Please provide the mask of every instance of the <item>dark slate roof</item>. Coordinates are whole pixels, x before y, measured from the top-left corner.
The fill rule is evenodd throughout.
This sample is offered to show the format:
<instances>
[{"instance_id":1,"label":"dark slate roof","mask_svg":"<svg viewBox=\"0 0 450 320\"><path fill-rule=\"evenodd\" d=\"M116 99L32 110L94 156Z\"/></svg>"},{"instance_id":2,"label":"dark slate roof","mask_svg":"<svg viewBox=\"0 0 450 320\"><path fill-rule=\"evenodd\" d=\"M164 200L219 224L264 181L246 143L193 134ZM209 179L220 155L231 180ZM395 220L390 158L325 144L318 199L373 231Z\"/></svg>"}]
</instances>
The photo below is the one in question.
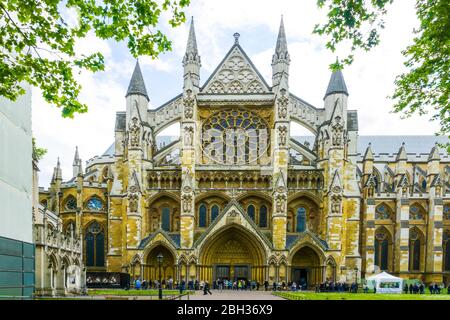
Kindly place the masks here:
<instances>
[{"instance_id":1,"label":"dark slate roof","mask_svg":"<svg viewBox=\"0 0 450 320\"><path fill-rule=\"evenodd\" d=\"M339 69L338 71L334 71L331 76L324 99L329 95L331 94L338 93L343 93L347 95L348 95L348 91L346 86L342 72Z\"/></svg>"},{"instance_id":2,"label":"dark slate roof","mask_svg":"<svg viewBox=\"0 0 450 320\"><path fill-rule=\"evenodd\" d=\"M106 156L111 155L112 157L115 153L115 143L112 143L108 148L102 155L102 156Z\"/></svg>"},{"instance_id":3,"label":"dark slate roof","mask_svg":"<svg viewBox=\"0 0 450 320\"><path fill-rule=\"evenodd\" d=\"M163 233L166 237L168 236L172 241L175 246L175 247L179 248L180 246L180 234L178 233L168 233L160 229L160 230L157 231L146 237L142 239L138 247L138 249L144 249L145 247L153 237L155 237L157 233Z\"/></svg>"},{"instance_id":4,"label":"dark slate roof","mask_svg":"<svg viewBox=\"0 0 450 320\"><path fill-rule=\"evenodd\" d=\"M137 60L134 71L132 75L126 95L126 97L132 94L137 94L145 96L149 101L149 99L142 74L139 64Z\"/></svg>"},{"instance_id":5,"label":"dark slate roof","mask_svg":"<svg viewBox=\"0 0 450 320\"><path fill-rule=\"evenodd\" d=\"M169 233L169 235L170 237L177 246L178 247L180 247L181 235L178 233Z\"/></svg>"},{"instance_id":6,"label":"dark slate roof","mask_svg":"<svg viewBox=\"0 0 450 320\"><path fill-rule=\"evenodd\" d=\"M286 249L290 249L293 244L295 243L298 238L298 235L287 235L286 238Z\"/></svg>"}]
</instances>

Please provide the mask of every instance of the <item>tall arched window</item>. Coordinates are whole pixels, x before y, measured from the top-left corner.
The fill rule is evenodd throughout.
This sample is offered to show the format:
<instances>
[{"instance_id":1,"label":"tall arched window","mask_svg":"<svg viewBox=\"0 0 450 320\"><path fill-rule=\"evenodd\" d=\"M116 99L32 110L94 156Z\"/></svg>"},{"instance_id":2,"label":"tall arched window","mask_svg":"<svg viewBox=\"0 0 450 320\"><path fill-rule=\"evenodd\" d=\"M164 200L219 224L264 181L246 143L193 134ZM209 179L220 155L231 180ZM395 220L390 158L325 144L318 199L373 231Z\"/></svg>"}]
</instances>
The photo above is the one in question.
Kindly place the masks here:
<instances>
[{"instance_id":1,"label":"tall arched window","mask_svg":"<svg viewBox=\"0 0 450 320\"><path fill-rule=\"evenodd\" d=\"M212 222L216 219L219 214L219 209L218 205L213 205L211 209L211 222Z\"/></svg>"},{"instance_id":2,"label":"tall arched window","mask_svg":"<svg viewBox=\"0 0 450 320\"><path fill-rule=\"evenodd\" d=\"M87 267L104 267L105 257L104 251L105 241L104 231L102 226L96 221L94 221L87 228L85 237L86 263Z\"/></svg>"},{"instance_id":3,"label":"tall arched window","mask_svg":"<svg viewBox=\"0 0 450 320\"><path fill-rule=\"evenodd\" d=\"M297 211L296 224L296 231L299 232L304 232L306 228L306 211L304 207L300 207Z\"/></svg>"},{"instance_id":4,"label":"tall arched window","mask_svg":"<svg viewBox=\"0 0 450 320\"><path fill-rule=\"evenodd\" d=\"M249 205L247 208L247 213L250 218L254 221L255 221L255 209L254 205Z\"/></svg>"},{"instance_id":5,"label":"tall arched window","mask_svg":"<svg viewBox=\"0 0 450 320\"><path fill-rule=\"evenodd\" d=\"M267 226L267 207L264 205L260 207L259 216L259 224L261 228L266 228Z\"/></svg>"},{"instance_id":6,"label":"tall arched window","mask_svg":"<svg viewBox=\"0 0 450 320\"><path fill-rule=\"evenodd\" d=\"M199 208L199 219L198 226L202 228L206 227L207 213L207 209L205 204L201 204Z\"/></svg>"},{"instance_id":7,"label":"tall arched window","mask_svg":"<svg viewBox=\"0 0 450 320\"><path fill-rule=\"evenodd\" d=\"M443 243L444 261L444 271L450 271L450 230L446 230L444 233L443 238Z\"/></svg>"},{"instance_id":8,"label":"tall arched window","mask_svg":"<svg viewBox=\"0 0 450 320\"><path fill-rule=\"evenodd\" d=\"M387 231L383 228L379 228L375 233L375 265L377 265L380 269L384 271L389 269L388 265L389 249L389 241Z\"/></svg>"},{"instance_id":9,"label":"tall arched window","mask_svg":"<svg viewBox=\"0 0 450 320\"><path fill-rule=\"evenodd\" d=\"M420 270L421 248L421 241L419 231L415 229L411 229L410 232L410 236L409 255L410 259L409 260L409 267L410 271L418 271Z\"/></svg>"},{"instance_id":10,"label":"tall arched window","mask_svg":"<svg viewBox=\"0 0 450 320\"><path fill-rule=\"evenodd\" d=\"M163 207L162 210L162 229L166 231L170 231L170 208L166 207Z\"/></svg>"}]
</instances>

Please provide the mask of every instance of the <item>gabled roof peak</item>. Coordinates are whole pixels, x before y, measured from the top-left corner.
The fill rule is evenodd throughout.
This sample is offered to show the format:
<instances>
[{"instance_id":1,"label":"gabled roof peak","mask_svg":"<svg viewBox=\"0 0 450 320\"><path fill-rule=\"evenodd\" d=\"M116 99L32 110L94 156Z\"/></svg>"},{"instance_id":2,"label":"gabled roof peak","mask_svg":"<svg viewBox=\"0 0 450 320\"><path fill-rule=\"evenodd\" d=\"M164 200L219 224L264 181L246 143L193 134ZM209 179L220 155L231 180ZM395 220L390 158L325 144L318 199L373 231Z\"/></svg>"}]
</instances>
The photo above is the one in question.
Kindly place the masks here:
<instances>
[{"instance_id":1,"label":"gabled roof peak","mask_svg":"<svg viewBox=\"0 0 450 320\"><path fill-rule=\"evenodd\" d=\"M128 88L126 95L126 97L133 94L142 95L149 101L149 99L146 88L142 73L140 68L139 61L137 60Z\"/></svg>"},{"instance_id":2,"label":"gabled roof peak","mask_svg":"<svg viewBox=\"0 0 450 320\"><path fill-rule=\"evenodd\" d=\"M396 157L396 161L405 161L407 160L407 156L405 148L405 144L403 141L402 145L399 150Z\"/></svg>"}]
</instances>

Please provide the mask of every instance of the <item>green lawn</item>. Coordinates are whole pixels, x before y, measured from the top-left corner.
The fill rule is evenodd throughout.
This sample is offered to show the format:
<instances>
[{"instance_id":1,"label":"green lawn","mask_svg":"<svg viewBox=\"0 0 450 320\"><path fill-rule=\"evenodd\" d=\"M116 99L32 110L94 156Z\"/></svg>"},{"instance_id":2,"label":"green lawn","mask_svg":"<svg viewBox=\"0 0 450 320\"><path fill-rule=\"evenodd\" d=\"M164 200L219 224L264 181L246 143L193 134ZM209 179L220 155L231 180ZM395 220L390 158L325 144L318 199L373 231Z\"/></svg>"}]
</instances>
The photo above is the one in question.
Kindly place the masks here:
<instances>
[{"instance_id":1,"label":"green lawn","mask_svg":"<svg viewBox=\"0 0 450 320\"><path fill-rule=\"evenodd\" d=\"M360 293L327 293L305 292L275 292L272 294L291 300L450 300L450 294L445 293L440 295L422 294L382 294L366 293L368 294Z\"/></svg>"},{"instance_id":2,"label":"green lawn","mask_svg":"<svg viewBox=\"0 0 450 320\"><path fill-rule=\"evenodd\" d=\"M93 296L100 295L107 296L111 295L124 296L158 296L158 289L142 290L138 290L132 289L128 290L120 289L88 289L88 295ZM163 289L163 296L170 295L179 295L179 290L169 290ZM183 291L184 294L188 293L188 291ZM189 291L190 294L194 293Z\"/></svg>"}]
</instances>

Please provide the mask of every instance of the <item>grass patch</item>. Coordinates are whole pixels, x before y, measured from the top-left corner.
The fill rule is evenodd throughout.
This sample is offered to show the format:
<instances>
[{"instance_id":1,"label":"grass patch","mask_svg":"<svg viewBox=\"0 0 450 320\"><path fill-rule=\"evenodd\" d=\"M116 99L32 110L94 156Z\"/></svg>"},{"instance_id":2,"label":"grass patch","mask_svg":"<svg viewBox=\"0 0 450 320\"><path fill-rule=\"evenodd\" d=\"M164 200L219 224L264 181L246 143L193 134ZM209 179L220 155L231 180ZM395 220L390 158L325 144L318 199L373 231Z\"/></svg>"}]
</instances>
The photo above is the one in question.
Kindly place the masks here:
<instances>
[{"instance_id":1,"label":"grass patch","mask_svg":"<svg viewBox=\"0 0 450 320\"><path fill-rule=\"evenodd\" d=\"M289 300L450 300L450 294L445 294L447 293L437 295L425 294L384 294L366 293L368 294L360 293L332 293L300 292L274 292L273 294Z\"/></svg>"},{"instance_id":2,"label":"grass patch","mask_svg":"<svg viewBox=\"0 0 450 320\"><path fill-rule=\"evenodd\" d=\"M93 296L99 296L97 295L106 296L114 295L121 296L157 296L159 291L154 289L148 290L138 290L132 289L128 290L120 289L88 289L88 295ZM171 295L179 295L179 290L170 290L162 289L163 296ZM190 293L188 294L192 294L195 292L184 290L182 294Z\"/></svg>"}]
</instances>

